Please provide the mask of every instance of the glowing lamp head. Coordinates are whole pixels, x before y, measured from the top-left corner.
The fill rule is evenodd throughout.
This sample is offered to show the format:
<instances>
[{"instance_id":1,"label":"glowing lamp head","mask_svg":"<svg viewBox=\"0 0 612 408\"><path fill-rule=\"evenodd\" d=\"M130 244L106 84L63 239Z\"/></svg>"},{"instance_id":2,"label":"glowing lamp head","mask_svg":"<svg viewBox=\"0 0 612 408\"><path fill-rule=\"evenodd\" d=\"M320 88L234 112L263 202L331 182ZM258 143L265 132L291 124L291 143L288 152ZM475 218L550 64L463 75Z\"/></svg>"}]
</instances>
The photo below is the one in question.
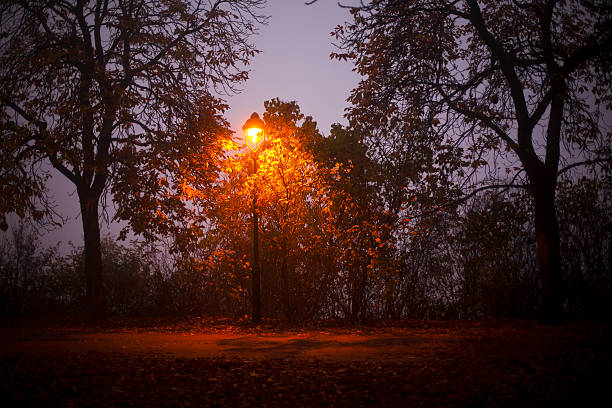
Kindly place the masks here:
<instances>
[{"instance_id":1,"label":"glowing lamp head","mask_svg":"<svg viewBox=\"0 0 612 408\"><path fill-rule=\"evenodd\" d=\"M246 142L250 149L254 151L257 151L264 139L264 125L265 125L263 121L255 111L241 129L245 131L245 136Z\"/></svg>"}]
</instances>

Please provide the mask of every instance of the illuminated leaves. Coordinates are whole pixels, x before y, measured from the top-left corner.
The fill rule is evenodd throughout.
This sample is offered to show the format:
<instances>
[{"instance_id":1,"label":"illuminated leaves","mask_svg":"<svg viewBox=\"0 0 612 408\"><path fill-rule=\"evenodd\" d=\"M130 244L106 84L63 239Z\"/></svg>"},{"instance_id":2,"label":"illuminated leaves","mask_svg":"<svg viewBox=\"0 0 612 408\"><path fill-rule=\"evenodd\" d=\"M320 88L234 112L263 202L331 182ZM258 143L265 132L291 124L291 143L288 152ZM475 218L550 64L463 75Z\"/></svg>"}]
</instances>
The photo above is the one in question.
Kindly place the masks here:
<instances>
[{"instance_id":1,"label":"illuminated leaves","mask_svg":"<svg viewBox=\"0 0 612 408\"><path fill-rule=\"evenodd\" d=\"M269 295L264 295L264 302L272 302L282 297L301 303L301 308L294 303L295 314L317 309L308 305L323 301L327 289L322 287L325 268L313 268L313 261L323 260L333 228L333 221L329 179L330 170L316 159L312 147L322 138L312 118L304 116L295 102L285 102L275 99L265 102L266 141L255 154L239 143L228 143L226 155L219 165L222 171L211 195L216 203L206 212L211 222L204 245L217 253L218 248L232 249L233 255L215 258L208 271L213 281L222 282L221 291L241 314L247 313L241 301L248 295L250 264L252 257L252 226L253 200L255 196L260 230L261 266ZM277 306L268 306L274 310L284 309ZM236 297L237 290L241 297Z\"/></svg>"}]
</instances>

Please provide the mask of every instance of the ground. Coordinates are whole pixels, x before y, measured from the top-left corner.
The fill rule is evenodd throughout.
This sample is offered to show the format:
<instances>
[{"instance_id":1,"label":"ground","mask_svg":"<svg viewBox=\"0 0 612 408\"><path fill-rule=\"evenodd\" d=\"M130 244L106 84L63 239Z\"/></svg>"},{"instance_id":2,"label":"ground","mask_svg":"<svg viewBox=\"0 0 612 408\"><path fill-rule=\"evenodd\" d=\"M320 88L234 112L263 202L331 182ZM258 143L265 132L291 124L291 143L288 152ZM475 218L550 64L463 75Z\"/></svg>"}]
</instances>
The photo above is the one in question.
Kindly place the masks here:
<instances>
[{"instance_id":1,"label":"ground","mask_svg":"<svg viewBox=\"0 0 612 408\"><path fill-rule=\"evenodd\" d=\"M437 321L380 322L371 325L349 326L334 324L283 325L277 322L267 322L259 326L202 318L178 322L130 320L112 321L95 328L72 324L55 324L27 321L8 321L0 330L0 401L7 401L9 406L240 406L293 407L313 406L356 407L467 406L500 407L557 405L562 406L612 406L612 398L606 393L610 383L612 362L610 325L596 322L572 322L559 326L549 326L526 320L477 322Z\"/></svg>"}]
</instances>

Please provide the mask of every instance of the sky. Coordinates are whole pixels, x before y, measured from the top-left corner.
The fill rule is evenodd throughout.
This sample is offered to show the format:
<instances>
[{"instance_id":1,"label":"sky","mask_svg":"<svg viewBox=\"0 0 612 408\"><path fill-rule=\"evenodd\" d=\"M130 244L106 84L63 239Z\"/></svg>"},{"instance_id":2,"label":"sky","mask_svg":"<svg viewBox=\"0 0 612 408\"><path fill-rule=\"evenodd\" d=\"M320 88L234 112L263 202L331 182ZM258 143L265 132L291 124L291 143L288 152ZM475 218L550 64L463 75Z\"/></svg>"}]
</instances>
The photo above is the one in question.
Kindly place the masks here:
<instances>
[{"instance_id":1,"label":"sky","mask_svg":"<svg viewBox=\"0 0 612 408\"><path fill-rule=\"evenodd\" d=\"M358 77L352 70L352 65L347 62L331 61L329 56L332 51L337 50L332 44L333 39L330 34L334 27L350 19L349 11L338 6L337 2L332 0L321 0L309 6L305 5L305 0L268 0L268 6L264 13L270 16L269 25L262 28L259 36L254 37L255 44L262 51L253 62L249 81L245 85L242 93L229 99L231 108L227 115L233 130L239 131L252 112L256 111L261 115L264 109L263 102L276 97L286 101L297 101L303 113L310 115L318 122L320 131L327 134L332 123L337 122L344 123L343 116L347 98L351 89L356 85ZM357 4L357 1L343 1L344 5Z\"/></svg>"},{"instance_id":2,"label":"sky","mask_svg":"<svg viewBox=\"0 0 612 408\"><path fill-rule=\"evenodd\" d=\"M321 0L307 7L304 0L269 0L263 14L270 16L267 26L260 27L259 34L251 39L261 52L251 61L249 80L243 84L241 93L226 98L230 109L225 113L233 131L241 132L241 127L253 111L263 115L265 101L276 97L285 101L296 101L304 114L312 116L323 134L327 136L332 123L346 123L343 117L350 91L357 84L358 76L352 70L352 65L347 62L332 61L329 56L336 48L332 45L333 39L330 34L334 27L350 19L349 11L333 0ZM78 201L74 187L57 172L50 185L59 213L68 220L63 228L55 229L41 237L41 244L46 247L60 242L60 251L65 253L71 250L70 241L75 246L82 246L82 229ZM120 225L101 222L102 235L118 235ZM359 0L343 0L343 5L357 5ZM113 212L111 204L109 215Z\"/></svg>"}]
</instances>

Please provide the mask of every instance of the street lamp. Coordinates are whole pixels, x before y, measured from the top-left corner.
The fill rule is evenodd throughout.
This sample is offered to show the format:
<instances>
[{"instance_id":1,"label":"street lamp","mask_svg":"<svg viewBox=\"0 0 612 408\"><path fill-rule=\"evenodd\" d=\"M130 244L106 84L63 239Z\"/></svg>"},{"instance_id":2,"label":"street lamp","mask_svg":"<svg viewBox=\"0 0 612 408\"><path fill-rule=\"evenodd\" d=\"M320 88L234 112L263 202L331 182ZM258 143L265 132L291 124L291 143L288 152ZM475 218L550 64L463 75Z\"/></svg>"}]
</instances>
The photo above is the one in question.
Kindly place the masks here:
<instances>
[{"instance_id":1,"label":"street lamp","mask_svg":"<svg viewBox=\"0 0 612 408\"><path fill-rule=\"evenodd\" d=\"M253 190L252 209L253 231L253 253L252 276L252 321L256 324L260 323L261 319L260 286L260 275L259 262L258 225L257 202L257 192L255 188ZM257 174L257 152L264 139L264 128L265 124L255 111L241 129L245 131L245 137L246 143L253 152L254 174Z\"/></svg>"},{"instance_id":2,"label":"street lamp","mask_svg":"<svg viewBox=\"0 0 612 408\"><path fill-rule=\"evenodd\" d=\"M264 128L265 124L263 120L259 116L256 112L253 112L250 117L241 129L245 131L245 136L246 142L249 147L253 152L257 152L260 146L264 139Z\"/></svg>"}]
</instances>

